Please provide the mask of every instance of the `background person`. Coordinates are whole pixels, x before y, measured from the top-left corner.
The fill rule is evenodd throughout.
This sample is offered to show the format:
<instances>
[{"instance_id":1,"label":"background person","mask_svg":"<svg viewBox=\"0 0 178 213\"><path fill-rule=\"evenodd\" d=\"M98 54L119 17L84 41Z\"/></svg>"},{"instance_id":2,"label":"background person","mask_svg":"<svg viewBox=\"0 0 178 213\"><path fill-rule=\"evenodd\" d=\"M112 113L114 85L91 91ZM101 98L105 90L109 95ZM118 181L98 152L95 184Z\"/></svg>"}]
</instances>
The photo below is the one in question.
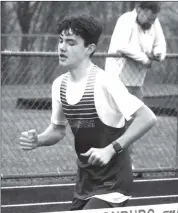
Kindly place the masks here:
<instances>
[{"instance_id":1,"label":"background person","mask_svg":"<svg viewBox=\"0 0 178 213\"><path fill-rule=\"evenodd\" d=\"M142 1L136 5L136 7L133 11L125 13L119 17L112 35L108 53L118 53L122 56L118 58L106 58L105 71L109 72L116 75L120 77L124 84L138 97L142 99L142 89L147 71L151 64L152 60L163 61L166 55L166 43L164 35L158 17L160 10L161 2L150 2Z\"/></svg>"}]
</instances>

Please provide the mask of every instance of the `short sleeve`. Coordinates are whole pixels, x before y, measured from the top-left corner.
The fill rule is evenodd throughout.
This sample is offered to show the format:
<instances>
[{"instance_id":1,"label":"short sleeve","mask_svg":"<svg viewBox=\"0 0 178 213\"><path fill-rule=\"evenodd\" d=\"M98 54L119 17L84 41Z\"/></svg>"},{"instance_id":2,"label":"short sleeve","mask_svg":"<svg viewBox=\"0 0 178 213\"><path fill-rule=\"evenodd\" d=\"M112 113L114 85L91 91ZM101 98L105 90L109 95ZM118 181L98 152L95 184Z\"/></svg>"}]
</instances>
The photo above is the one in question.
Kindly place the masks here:
<instances>
[{"instance_id":1,"label":"short sleeve","mask_svg":"<svg viewBox=\"0 0 178 213\"><path fill-rule=\"evenodd\" d=\"M66 125L67 121L67 120L64 114L60 98L60 91L61 81L62 77L58 77L57 80L56 78L52 85L52 108L51 123L55 124L56 125Z\"/></svg>"},{"instance_id":2,"label":"short sleeve","mask_svg":"<svg viewBox=\"0 0 178 213\"><path fill-rule=\"evenodd\" d=\"M107 75L107 89L113 103L112 104L117 112L119 112L124 116L126 120L130 120L131 119L133 114L142 106L145 104L139 99L135 96L129 93L127 89L119 78L114 78L110 75Z\"/></svg>"}]
</instances>

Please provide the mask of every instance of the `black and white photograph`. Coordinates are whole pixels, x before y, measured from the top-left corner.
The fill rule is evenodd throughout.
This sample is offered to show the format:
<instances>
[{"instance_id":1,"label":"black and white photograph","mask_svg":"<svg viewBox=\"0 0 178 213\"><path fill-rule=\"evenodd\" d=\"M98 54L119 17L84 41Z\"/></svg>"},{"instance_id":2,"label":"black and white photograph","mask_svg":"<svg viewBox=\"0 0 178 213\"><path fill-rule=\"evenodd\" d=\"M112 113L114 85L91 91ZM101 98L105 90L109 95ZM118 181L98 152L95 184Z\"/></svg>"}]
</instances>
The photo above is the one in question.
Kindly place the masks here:
<instances>
[{"instance_id":1,"label":"black and white photograph","mask_svg":"<svg viewBox=\"0 0 178 213\"><path fill-rule=\"evenodd\" d=\"M2 213L151 213L178 213L178 1L1 1L1 209Z\"/></svg>"}]
</instances>

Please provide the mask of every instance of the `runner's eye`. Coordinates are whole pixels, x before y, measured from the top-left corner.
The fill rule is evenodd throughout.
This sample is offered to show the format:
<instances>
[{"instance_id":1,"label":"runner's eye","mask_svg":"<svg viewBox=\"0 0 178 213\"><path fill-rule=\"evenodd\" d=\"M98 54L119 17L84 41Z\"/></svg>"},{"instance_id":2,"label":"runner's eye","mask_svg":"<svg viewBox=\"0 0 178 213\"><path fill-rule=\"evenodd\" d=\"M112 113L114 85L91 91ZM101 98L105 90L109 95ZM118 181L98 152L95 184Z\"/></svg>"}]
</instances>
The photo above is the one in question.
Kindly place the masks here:
<instances>
[{"instance_id":1,"label":"runner's eye","mask_svg":"<svg viewBox=\"0 0 178 213\"><path fill-rule=\"evenodd\" d=\"M63 41L63 39L61 38L59 38L59 43L62 43Z\"/></svg>"},{"instance_id":2,"label":"runner's eye","mask_svg":"<svg viewBox=\"0 0 178 213\"><path fill-rule=\"evenodd\" d=\"M76 42L74 41L70 41L67 43L71 46L77 45L76 44Z\"/></svg>"}]
</instances>

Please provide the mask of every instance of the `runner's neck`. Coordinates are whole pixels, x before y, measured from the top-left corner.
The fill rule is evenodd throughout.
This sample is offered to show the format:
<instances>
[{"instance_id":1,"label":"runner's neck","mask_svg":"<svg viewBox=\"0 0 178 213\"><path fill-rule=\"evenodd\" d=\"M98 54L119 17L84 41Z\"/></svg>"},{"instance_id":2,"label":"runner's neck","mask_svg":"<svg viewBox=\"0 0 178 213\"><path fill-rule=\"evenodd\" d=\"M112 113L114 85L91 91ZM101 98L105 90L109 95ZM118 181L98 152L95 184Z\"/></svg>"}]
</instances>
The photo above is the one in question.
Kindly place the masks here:
<instances>
[{"instance_id":1,"label":"runner's neck","mask_svg":"<svg viewBox=\"0 0 178 213\"><path fill-rule=\"evenodd\" d=\"M70 80L73 82L78 82L87 77L90 71L92 66L93 66L93 64L90 59L88 60L86 60L81 63L77 68L73 69L70 70L70 76L71 74Z\"/></svg>"}]
</instances>

